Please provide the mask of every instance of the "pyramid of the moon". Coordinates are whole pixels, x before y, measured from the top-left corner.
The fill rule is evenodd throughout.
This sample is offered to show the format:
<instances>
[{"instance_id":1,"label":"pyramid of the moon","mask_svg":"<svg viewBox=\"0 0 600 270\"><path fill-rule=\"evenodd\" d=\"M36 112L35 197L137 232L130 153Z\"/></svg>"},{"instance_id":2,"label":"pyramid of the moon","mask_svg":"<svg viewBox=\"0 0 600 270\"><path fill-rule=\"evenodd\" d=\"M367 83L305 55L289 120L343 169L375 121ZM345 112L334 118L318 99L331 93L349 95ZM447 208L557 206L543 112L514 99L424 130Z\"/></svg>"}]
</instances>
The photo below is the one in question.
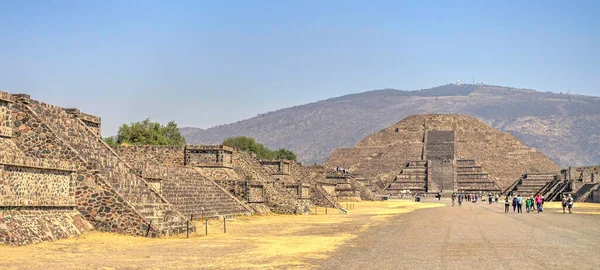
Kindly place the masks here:
<instances>
[{"instance_id":1,"label":"pyramid of the moon","mask_svg":"<svg viewBox=\"0 0 600 270\"><path fill-rule=\"evenodd\" d=\"M410 116L390 127L366 137L353 148L344 148L336 150L325 163L326 167L342 167L360 173L376 182L390 194L397 192L495 192L504 191L525 174L558 174L561 168L539 151L526 146L509 133L497 131L476 118L463 115L449 114L425 114Z\"/></svg>"}]
</instances>

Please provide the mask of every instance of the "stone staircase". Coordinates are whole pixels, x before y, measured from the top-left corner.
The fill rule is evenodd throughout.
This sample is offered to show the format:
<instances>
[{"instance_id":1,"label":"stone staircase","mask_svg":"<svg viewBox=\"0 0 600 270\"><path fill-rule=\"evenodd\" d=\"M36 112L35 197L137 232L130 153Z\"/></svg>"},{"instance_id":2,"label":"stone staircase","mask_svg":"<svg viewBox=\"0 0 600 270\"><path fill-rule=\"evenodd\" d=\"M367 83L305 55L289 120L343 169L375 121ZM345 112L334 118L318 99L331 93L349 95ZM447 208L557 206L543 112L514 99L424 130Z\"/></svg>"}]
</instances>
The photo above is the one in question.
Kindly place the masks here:
<instances>
[{"instance_id":1,"label":"stone staircase","mask_svg":"<svg viewBox=\"0 0 600 270\"><path fill-rule=\"evenodd\" d=\"M169 204L167 200L150 187L148 183L134 172L131 167L124 162L103 140L80 119L68 113L66 109L36 101L31 99L25 106L30 112L32 116L37 118L50 128L60 139L72 147L87 164L89 168L98 171L98 176L106 180L112 187L141 213L148 222L152 221L152 225L160 235L167 235L186 231L186 218Z\"/></svg>"},{"instance_id":2,"label":"stone staircase","mask_svg":"<svg viewBox=\"0 0 600 270\"><path fill-rule=\"evenodd\" d=\"M450 160L454 159L454 131L427 131L425 139L426 140L425 145L426 159L430 160L434 160L445 159Z\"/></svg>"},{"instance_id":3,"label":"stone staircase","mask_svg":"<svg viewBox=\"0 0 600 270\"><path fill-rule=\"evenodd\" d=\"M574 201L580 202L584 202L588 198L592 191L596 190L600 187L600 183L585 183L573 196Z\"/></svg>"},{"instance_id":4,"label":"stone staircase","mask_svg":"<svg viewBox=\"0 0 600 270\"><path fill-rule=\"evenodd\" d=\"M214 182L204 177L192 168L180 167L169 170L167 179L161 181L161 194L183 214L187 217L193 215L194 219L200 218L203 213L205 217L231 216L251 213L251 210L247 208L244 204L225 191Z\"/></svg>"},{"instance_id":5,"label":"stone staircase","mask_svg":"<svg viewBox=\"0 0 600 270\"><path fill-rule=\"evenodd\" d=\"M296 198L297 194L293 194L282 185L275 183L269 172L264 169L258 161L258 160L247 153L241 152L235 152L233 158L233 167L237 174L243 177L247 180L259 181L264 184L265 199L265 203L275 212L292 214L309 213L312 206L311 201L305 202L300 201Z\"/></svg>"},{"instance_id":6,"label":"stone staircase","mask_svg":"<svg viewBox=\"0 0 600 270\"><path fill-rule=\"evenodd\" d=\"M539 194L541 194L547 200L549 199L549 195L553 193L560 185L561 181L559 180L554 180L552 181L547 183L539 192Z\"/></svg>"},{"instance_id":7,"label":"stone staircase","mask_svg":"<svg viewBox=\"0 0 600 270\"><path fill-rule=\"evenodd\" d=\"M495 182L490 179L488 174L483 171L482 167L476 164L475 160L459 159L455 161L455 191L463 193L498 193L501 191Z\"/></svg>"},{"instance_id":8,"label":"stone staircase","mask_svg":"<svg viewBox=\"0 0 600 270\"><path fill-rule=\"evenodd\" d=\"M558 184L554 187L552 191L548 192L548 195L545 195L546 200L549 201L554 201L561 200L562 198L561 193L562 195L565 190L569 186L569 182L567 181L558 181Z\"/></svg>"},{"instance_id":9,"label":"stone staircase","mask_svg":"<svg viewBox=\"0 0 600 270\"><path fill-rule=\"evenodd\" d=\"M297 179L300 179L301 181L310 183L311 196L313 203L317 201L321 202L321 206L325 206L338 208L342 208L340 204L324 190L322 186L318 184L316 180L310 177L309 173L300 167L300 165L292 165L290 171L292 176Z\"/></svg>"},{"instance_id":10,"label":"stone staircase","mask_svg":"<svg viewBox=\"0 0 600 270\"><path fill-rule=\"evenodd\" d=\"M536 173L527 173L520 178L512 191L512 195L520 195L524 197L534 196L541 192L544 187L549 183L554 181L554 174Z\"/></svg>"},{"instance_id":11,"label":"stone staircase","mask_svg":"<svg viewBox=\"0 0 600 270\"><path fill-rule=\"evenodd\" d=\"M406 191L415 192L425 192L427 189L427 161L421 160L415 161L409 161L406 166L402 170L389 185L385 189L383 193L393 195L398 195Z\"/></svg>"}]
</instances>

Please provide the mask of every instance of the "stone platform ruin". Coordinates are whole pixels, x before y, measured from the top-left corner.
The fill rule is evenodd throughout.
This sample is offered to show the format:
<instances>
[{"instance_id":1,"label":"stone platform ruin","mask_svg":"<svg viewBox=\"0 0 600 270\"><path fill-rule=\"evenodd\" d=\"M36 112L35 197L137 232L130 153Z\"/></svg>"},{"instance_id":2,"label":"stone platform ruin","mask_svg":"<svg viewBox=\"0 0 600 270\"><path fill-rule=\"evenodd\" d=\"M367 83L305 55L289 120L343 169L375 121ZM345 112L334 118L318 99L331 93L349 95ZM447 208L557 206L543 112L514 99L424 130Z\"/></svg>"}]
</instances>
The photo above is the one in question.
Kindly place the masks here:
<instances>
[{"instance_id":1,"label":"stone platform ruin","mask_svg":"<svg viewBox=\"0 0 600 270\"><path fill-rule=\"evenodd\" d=\"M176 234L196 230L188 221L193 218L226 216L253 213L252 209L215 183L192 168L184 166L183 161L169 156L168 151L154 155L161 161L149 160L141 164L137 159L126 160L105 144L100 135L101 119L72 108L63 108L31 99L29 95L0 92L0 178L0 243L14 245L21 245L72 237L91 230L114 232L131 235L155 237Z\"/></svg>"},{"instance_id":2,"label":"stone platform ruin","mask_svg":"<svg viewBox=\"0 0 600 270\"><path fill-rule=\"evenodd\" d=\"M323 188L322 184L310 176L307 168L293 161L281 160L260 160L251 154L239 151L223 145L188 145L180 147L158 146L123 146L116 148L120 155L131 163L136 164L143 171L151 162L153 166L175 166L187 168L207 180L215 183L222 189L231 194L249 210L254 213L263 214L271 212L290 214L309 214L313 205L340 208L337 200Z\"/></svg>"},{"instance_id":3,"label":"stone platform ruin","mask_svg":"<svg viewBox=\"0 0 600 270\"><path fill-rule=\"evenodd\" d=\"M0 92L0 191L0 244L21 245L72 237L93 230L140 236L156 237L194 231L195 227L188 221L194 219L266 213L310 214L313 205L341 208L334 193L328 193L309 168L295 162L282 160L259 160L250 154L222 146L144 146L111 148L100 138L101 119L74 108L63 108L31 99L29 95ZM347 192L354 193L359 186L352 186Z\"/></svg>"},{"instance_id":4,"label":"stone platform ruin","mask_svg":"<svg viewBox=\"0 0 600 270\"><path fill-rule=\"evenodd\" d=\"M557 174L561 168L544 155L535 149L525 146L509 133L497 131L477 119L462 115L434 114L410 116L392 126L365 138L353 148L337 149L324 164L330 167L340 166L361 173L378 185L384 195L399 196L403 194L426 193L438 193L447 194L455 192L474 193L501 193L511 186L525 174Z\"/></svg>"}]
</instances>

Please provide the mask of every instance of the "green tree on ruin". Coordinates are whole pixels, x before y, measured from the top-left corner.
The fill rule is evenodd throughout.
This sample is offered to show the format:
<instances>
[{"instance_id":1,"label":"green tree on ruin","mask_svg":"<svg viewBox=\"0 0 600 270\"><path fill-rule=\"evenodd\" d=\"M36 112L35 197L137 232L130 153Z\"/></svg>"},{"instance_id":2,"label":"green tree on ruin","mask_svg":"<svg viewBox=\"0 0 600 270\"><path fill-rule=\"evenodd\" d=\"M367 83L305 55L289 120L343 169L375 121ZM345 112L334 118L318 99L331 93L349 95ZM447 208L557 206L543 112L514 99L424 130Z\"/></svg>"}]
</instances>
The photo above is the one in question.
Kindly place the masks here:
<instances>
[{"instance_id":1,"label":"green tree on ruin","mask_svg":"<svg viewBox=\"0 0 600 270\"><path fill-rule=\"evenodd\" d=\"M296 160L297 156L296 155L293 151L283 148L280 149L276 151L275 152L277 156L276 158L278 159L295 160Z\"/></svg>"},{"instance_id":2,"label":"green tree on ruin","mask_svg":"<svg viewBox=\"0 0 600 270\"><path fill-rule=\"evenodd\" d=\"M223 145L229 146L234 148L240 151L250 152L255 154L260 159L267 159L271 160L275 159L279 159L296 160L297 157L295 153L290 150L283 148L275 151L270 149L262 144L257 142L254 138L243 136L236 137L232 137L228 138L223 141Z\"/></svg>"},{"instance_id":3,"label":"green tree on ruin","mask_svg":"<svg viewBox=\"0 0 600 270\"><path fill-rule=\"evenodd\" d=\"M156 122L151 122L149 118L139 122L133 122L129 124L123 124L119 129L116 138L116 144L119 145L125 144L134 145L185 145L186 143L185 138L180 133L176 123L173 121L169 122L166 126Z\"/></svg>"},{"instance_id":4,"label":"green tree on ruin","mask_svg":"<svg viewBox=\"0 0 600 270\"><path fill-rule=\"evenodd\" d=\"M115 147L118 145L117 142L117 141L114 136L109 136L111 137L107 137L103 138L104 142L109 145L109 146L114 148Z\"/></svg>"}]
</instances>

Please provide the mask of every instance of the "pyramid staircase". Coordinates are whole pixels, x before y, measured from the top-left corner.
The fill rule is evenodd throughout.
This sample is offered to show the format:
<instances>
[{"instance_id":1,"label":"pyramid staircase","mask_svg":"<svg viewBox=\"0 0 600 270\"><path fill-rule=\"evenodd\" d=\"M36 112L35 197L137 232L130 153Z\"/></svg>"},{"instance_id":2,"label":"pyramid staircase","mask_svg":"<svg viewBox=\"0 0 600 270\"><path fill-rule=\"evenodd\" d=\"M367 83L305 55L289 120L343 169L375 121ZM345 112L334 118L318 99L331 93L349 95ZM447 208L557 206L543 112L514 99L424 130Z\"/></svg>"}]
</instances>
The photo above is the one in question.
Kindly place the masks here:
<instances>
[{"instance_id":1,"label":"pyramid staircase","mask_svg":"<svg viewBox=\"0 0 600 270\"><path fill-rule=\"evenodd\" d=\"M269 172L262 167L258 160L247 153L239 152L234 154L234 158L233 167L237 174L244 177L248 180L253 180L262 182L264 185L265 202L274 212L296 214L310 212L311 204L302 205L297 198L297 194L292 193L282 185L275 183Z\"/></svg>"},{"instance_id":2,"label":"pyramid staircase","mask_svg":"<svg viewBox=\"0 0 600 270\"><path fill-rule=\"evenodd\" d=\"M592 191L596 190L600 187L600 183L586 183L573 195L573 199L578 202L582 202L586 201L589 196L592 192Z\"/></svg>"},{"instance_id":3,"label":"pyramid staircase","mask_svg":"<svg viewBox=\"0 0 600 270\"><path fill-rule=\"evenodd\" d=\"M319 201L325 205L318 205L323 207L327 206L329 207L342 208L340 204L332 197L323 188L315 179L310 176L308 172L299 167L301 165L293 165L290 169L292 175L296 178L301 180L301 181L310 183L311 195L312 202Z\"/></svg>"},{"instance_id":4,"label":"pyramid staircase","mask_svg":"<svg viewBox=\"0 0 600 270\"><path fill-rule=\"evenodd\" d=\"M561 196L569 186L569 182L567 181L557 181L557 183L555 187L545 195L544 195L547 201L555 201L560 200L563 198Z\"/></svg>"},{"instance_id":5,"label":"pyramid staircase","mask_svg":"<svg viewBox=\"0 0 600 270\"><path fill-rule=\"evenodd\" d=\"M182 167L165 168L167 172L167 177L161 181L161 193L175 208L188 217L200 218L203 214L206 217L231 216L250 213L253 211L223 189L214 182L204 177L192 168Z\"/></svg>"},{"instance_id":6,"label":"pyramid staircase","mask_svg":"<svg viewBox=\"0 0 600 270\"><path fill-rule=\"evenodd\" d=\"M427 161L421 160L417 160L415 161L409 161L405 167L401 171L390 184L388 184L384 191L384 193L392 195L397 195L402 194L407 191L414 192L425 192L427 189Z\"/></svg>"},{"instance_id":7,"label":"pyramid staircase","mask_svg":"<svg viewBox=\"0 0 600 270\"><path fill-rule=\"evenodd\" d=\"M455 191L463 193L478 193L482 192L487 193L498 193L501 191L495 182L490 179L488 174L483 171L482 167L476 164L475 160L459 159L455 161Z\"/></svg>"},{"instance_id":8,"label":"pyramid staircase","mask_svg":"<svg viewBox=\"0 0 600 270\"><path fill-rule=\"evenodd\" d=\"M31 116L36 118L47 126L64 142L77 151L79 157L87 163L89 167L97 172L97 176L110 184L114 190L118 193L143 216L146 221L150 222L159 235L167 235L186 231L186 218L179 212L163 197L158 193L111 149L94 130L90 128L80 119L63 108L28 99L23 105L29 112Z\"/></svg>"},{"instance_id":9,"label":"pyramid staircase","mask_svg":"<svg viewBox=\"0 0 600 270\"><path fill-rule=\"evenodd\" d=\"M534 196L541 193L542 191L549 183L554 182L555 178L555 174L545 173L527 173L522 176L516 183L511 191L515 195L520 195L523 197L527 197Z\"/></svg>"}]
</instances>

